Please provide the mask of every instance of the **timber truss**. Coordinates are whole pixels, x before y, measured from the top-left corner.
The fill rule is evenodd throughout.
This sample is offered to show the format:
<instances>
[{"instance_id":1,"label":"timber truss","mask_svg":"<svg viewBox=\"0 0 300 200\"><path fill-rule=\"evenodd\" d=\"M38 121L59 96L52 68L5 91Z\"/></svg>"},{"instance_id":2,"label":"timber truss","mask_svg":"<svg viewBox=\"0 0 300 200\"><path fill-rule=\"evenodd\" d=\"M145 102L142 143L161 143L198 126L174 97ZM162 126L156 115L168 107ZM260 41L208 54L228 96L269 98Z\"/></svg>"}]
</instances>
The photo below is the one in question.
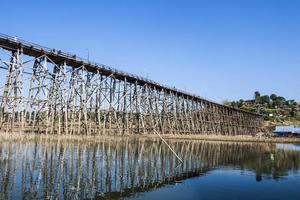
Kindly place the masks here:
<instances>
[{"instance_id":1,"label":"timber truss","mask_svg":"<svg viewBox=\"0 0 300 200\"><path fill-rule=\"evenodd\" d=\"M11 131L56 133L61 134L85 134L89 135L108 134L135 134L140 133L183 134L219 134L223 135L254 134L258 132L262 122L262 116L258 114L239 110L234 108L225 106L185 92L177 89L168 87L147 79L130 74L99 64L90 62L69 53L47 48L5 35L0 35L0 73L0 110L0 130Z\"/></svg>"}]
</instances>

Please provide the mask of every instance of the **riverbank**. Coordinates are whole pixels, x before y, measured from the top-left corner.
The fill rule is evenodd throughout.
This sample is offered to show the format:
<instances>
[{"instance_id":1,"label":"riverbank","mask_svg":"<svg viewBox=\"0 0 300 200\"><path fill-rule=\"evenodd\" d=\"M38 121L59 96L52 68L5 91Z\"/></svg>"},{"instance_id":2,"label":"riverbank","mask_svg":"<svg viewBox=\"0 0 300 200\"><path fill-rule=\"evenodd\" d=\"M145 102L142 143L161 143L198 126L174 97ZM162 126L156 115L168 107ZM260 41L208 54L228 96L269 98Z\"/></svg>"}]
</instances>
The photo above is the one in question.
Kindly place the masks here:
<instances>
[{"instance_id":1,"label":"riverbank","mask_svg":"<svg viewBox=\"0 0 300 200\"><path fill-rule=\"evenodd\" d=\"M115 136L109 135L90 136L82 135L51 135L28 133L0 133L0 141L27 141L39 139L45 140L58 141L71 141L94 142L101 141L105 139L112 139L133 138L144 139L160 139L158 135L156 134L129 135L122 135L124 136L116 135ZM239 135L235 136L213 135L184 135L168 134L164 134L166 135L161 135L164 139L169 140L190 140L209 141L213 141L236 142L248 142L271 143L300 143L300 138L292 137L276 137L272 135L260 134L255 135L257 136L253 136Z\"/></svg>"}]
</instances>

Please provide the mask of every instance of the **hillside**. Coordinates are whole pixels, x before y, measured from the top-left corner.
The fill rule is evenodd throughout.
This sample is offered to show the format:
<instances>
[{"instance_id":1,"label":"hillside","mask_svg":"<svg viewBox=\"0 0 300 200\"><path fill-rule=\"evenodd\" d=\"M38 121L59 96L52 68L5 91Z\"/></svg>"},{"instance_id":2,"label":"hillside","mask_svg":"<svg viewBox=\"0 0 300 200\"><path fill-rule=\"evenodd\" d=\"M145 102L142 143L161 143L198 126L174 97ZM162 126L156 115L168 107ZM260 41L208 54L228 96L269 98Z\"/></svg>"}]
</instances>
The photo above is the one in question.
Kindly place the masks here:
<instances>
[{"instance_id":1,"label":"hillside","mask_svg":"<svg viewBox=\"0 0 300 200\"><path fill-rule=\"evenodd\" d=\"M244 110L249 111L255 112L259 113L263 115L266 122L277 124L287 124L300 125L300 103L298 103L294 100L288 100L281 96L275 94L267 95L262 95L257 90L254 94L254 98L250 100L246 100L242 99L238 101L231 101L233 102L227 101L223 104Z\"/></svg>"}]
</instances>

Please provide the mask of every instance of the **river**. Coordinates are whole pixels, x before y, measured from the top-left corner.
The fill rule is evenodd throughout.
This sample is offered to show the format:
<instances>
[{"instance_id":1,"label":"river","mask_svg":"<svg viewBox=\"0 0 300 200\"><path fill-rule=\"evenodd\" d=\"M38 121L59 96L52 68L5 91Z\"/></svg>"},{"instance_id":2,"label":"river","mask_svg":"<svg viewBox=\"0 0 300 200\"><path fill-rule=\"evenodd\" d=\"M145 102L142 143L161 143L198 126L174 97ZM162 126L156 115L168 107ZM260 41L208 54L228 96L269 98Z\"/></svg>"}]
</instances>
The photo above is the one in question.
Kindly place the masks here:
<instances>
[{"instance_id":1,"label":"river","mask_svg":"<svg viewBox=\"0 0 300 200\"><path fill-rule=\"evenodd\" d=\"M87 141L53 140L41 139L17 141L0 141L0 199L204 199L273 199L299 199L300 193L300 146L295 144L253 143L221 142L210 142L186 140L166 140L183 161L182 164L164 143L157 139L131 138L107 138L100 141Z\"/></svg>"}]
</instances>

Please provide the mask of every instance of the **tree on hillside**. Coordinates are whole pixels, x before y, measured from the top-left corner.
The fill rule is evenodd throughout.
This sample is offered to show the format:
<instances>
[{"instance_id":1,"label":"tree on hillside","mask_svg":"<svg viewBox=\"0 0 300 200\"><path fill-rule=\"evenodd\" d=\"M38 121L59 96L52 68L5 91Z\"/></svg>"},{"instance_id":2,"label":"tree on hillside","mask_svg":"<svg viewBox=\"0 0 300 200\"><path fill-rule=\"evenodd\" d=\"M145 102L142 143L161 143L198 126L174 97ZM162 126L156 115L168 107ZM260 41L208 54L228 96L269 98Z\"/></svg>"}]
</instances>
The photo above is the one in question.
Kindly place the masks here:
<instances>
[{"instance_id":1,"label":"tree on hillside","mask_svg":"<svg viewBox=\"0 0 300 200\"><path fill-rule=\"evenodd\" d=\"M273 100L274 109L275 108L281 107L286 104L286 99L284 97L278 96L277 96L275 100Z\"/></svg>"},{"instance_id":2,"label":"tree on hillside","mask_svg":"<svg viewBox=\"0 0 300 200\"><path fill-rule=\"evenodd\" d=\"M270 97L270 98L273 102L277 97L277 95L275 94L271 94Z\"/></svg>"},{"instance_id":3,"label":"tree on hillside","mask_svg":"<svg viewBox=\"0 0 300 200\"><path fill-rule=\"evenodd\" d=\"M263 95L265 96L261 96L260 99L259 103L267 105L271 104L270 103L270 97L267 95Z\"/></svg>"},{"instance_id":4,"label":"tree on hillside","mask_svg":"<svg viewBox=\"0 0 300 200\"><path fill-rule=\"evenodd\" d=\"M255 101L256 103L260 102L260 96L261 96L259 91L255 91L254 96Z\"/></svg>"}]
</instances>

